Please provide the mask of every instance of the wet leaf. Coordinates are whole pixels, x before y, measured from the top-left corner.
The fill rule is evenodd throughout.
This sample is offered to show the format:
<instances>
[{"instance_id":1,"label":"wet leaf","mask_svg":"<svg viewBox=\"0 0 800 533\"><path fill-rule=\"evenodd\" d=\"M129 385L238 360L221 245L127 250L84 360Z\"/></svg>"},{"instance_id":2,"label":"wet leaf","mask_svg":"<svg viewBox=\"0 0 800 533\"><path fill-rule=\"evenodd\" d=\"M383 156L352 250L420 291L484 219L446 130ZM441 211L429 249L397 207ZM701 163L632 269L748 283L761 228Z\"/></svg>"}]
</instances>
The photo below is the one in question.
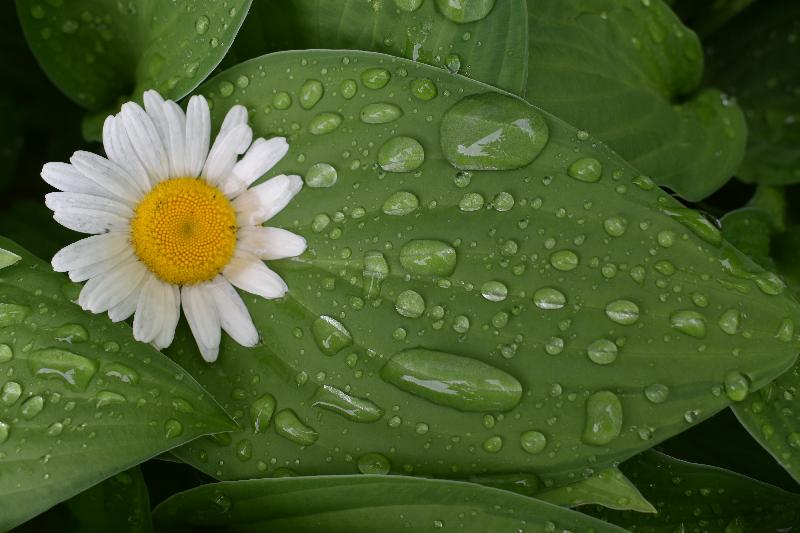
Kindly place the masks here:
<instances>
[{"instance_id":1,"label":"wet leaf","mask_svg":"<svg viewBox=\"0 0 800 533\"><path fill-rule=\"evenodd\" d=\"M332 532L374 532L377 521L384 532L466 529L473 531L510 531L522 528L526 531L541 532L557 530L615 532L621 529L579 513L530 498L469 483L391 476L318 476L320 477L252 480L210 484L175 495L157 507L153 515L157 528L165 531L188 532L212 528L216 531L270 531L274 533L320 530Z\"/></svg>"},{"instance_id":2,"label":"wet leaf","mask_svg":"<svg viewBox=\"0 0 800 533\"><path fill-rule=\"evenodd\" d=\"M93 485L144 460L200 436L234 427L217 403L177 365L149 346L134 342L128 325L111 323L105 316L87 314L70 301L77 297L79 286L69 282L65 276L53 273L49 266L7 239L0 239L0 246L22 257L21 261L0 271L0 499L3 503L0 529L10 528Z\"/></svg>"},{"instance_id":3,"label":"wet leaf","mask_svg":"<svg viewBox=\"0 0 800 533\"><path fill-rule=\"evenodd\" d=\"M760 269L722 240L719 229L703 215L683 207L605 147L551 115L479 83L418 63L367 52L307 51L268 55L220 74L200 89L213 103L216 124L234 103L248 106L256 136L288 135L291 150L276 171L306 175L308 185L270 224L303 234L309 250L298 259L270 263L290 285L289 297L275 301L245 296L263 342L247 350L224 338L218 363L204 364L184 328L170 351L246 428L223 439L201 439L177 451L182 459L220 480L264 476L286 468L308 475L387 471L450 477L529 471L552 483L572 482L589 467L595 472L672 436L770 381L794 363L797 342L774 337L783 324L798 321L798 308L777 277ZM362 109L378 104L399 107L404 114L385 125L361 121ZM317 116L338 113L342 122L328 134L310 130ZM436 85L438 97L421 101L414 93L420 83ZM457 170L445 156L462 166L507 168L533 161L515 170ZM324 181L317 174L319 164L329 165ZM356 84L352 99L340 88ZM274 108L275 98L292 105ZM235 82L247 77L246 90Z\"/></svg>"},{"instance_id":4,"label":"wet leaf","mask_svg":"<svg viewBox=\"0 0 800 533\"><path fill-rule=\"evenodd\" d=\"M529 0L529 72L526 96L528 100L597 137L658 183L669 187L688 200L696 201L710 195L733 176L743 157L746 133L744 118L738 107L714 89L698 89L702 75L703 55L698 39L661 0Z\"/></svg>"},{"instance_id":5,"label":"wet leaf","mask_svg":"<svg viewBox=\"0 0 800 533\"><path fill-rule=\"evenodd\" d=\"M575 483L551 489L547 489L536 494L536 498L559 505L573 507L596 504L612 509L636 511L642 513L655 513L656 509L652 505L620 470L616 468L607 468L585 479Z\"/></svg>"}]
</instances>

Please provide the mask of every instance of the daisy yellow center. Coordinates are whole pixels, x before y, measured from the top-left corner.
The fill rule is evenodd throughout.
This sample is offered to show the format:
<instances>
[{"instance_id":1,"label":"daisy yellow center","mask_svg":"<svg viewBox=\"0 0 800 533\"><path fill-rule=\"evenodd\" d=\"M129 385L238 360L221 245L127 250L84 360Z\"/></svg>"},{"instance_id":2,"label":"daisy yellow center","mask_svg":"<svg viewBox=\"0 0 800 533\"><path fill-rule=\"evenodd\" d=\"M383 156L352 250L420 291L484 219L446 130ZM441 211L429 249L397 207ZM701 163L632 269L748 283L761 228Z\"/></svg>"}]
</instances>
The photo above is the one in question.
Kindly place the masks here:
<instances>
[{"instance_id":1,"label":"daisy yellow center","mask_svg":"<svg viewBox=\"0 0 800 533\"><path fill-rule=\"evenodd\" d=\"M233 254L236 244L236 214L228 199L216 188L199 179L191 178L175 178L161 182L144 197L136 208L134 217L131 223L131 236L134 250L139 259L158 277L165 282L182 285L196 283L212 279L227 265Z\"/></svg>"}]
</instances>

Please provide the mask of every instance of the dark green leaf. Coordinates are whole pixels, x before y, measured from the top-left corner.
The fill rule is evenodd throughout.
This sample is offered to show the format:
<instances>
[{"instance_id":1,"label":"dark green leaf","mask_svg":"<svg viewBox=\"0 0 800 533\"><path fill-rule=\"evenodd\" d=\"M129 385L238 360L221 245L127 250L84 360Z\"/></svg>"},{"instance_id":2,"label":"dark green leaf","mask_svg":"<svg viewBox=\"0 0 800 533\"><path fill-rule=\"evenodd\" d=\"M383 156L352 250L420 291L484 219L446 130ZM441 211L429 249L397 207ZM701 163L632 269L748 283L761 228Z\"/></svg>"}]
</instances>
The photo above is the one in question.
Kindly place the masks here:
<instances>
[{"instance_id":1,"label":"dark green leaf","mask_svg":"<svg viewBox=\"0 0 800 533\"><path fill-rule=\"evenodd\" d=\"M218 64L230 46L249 9L251 0L235 0L211 2L145 0L124 2L115 0L54 0L43 2L36 0L17 0L16 4L26 37L37 59L50 78L65 94L84 107L94 110L115 106L120 98L139 97L145 89L156 89L166 98L179 99L196 87Z\"/></svg>"},{"instance_id":2,"label":"dark green leaf","mask_svg":"<svg viewBox=\"0 0 800 533\"><path fill-rule=\"evenodd\" d=\"M224 64L230 66L267 52L295 49L334 48L377 51L408 58L445 68L521 95L525 88L527 68L527 24L525 0L470 0L461 3L470 11L470 6L483 6L491 8L487 15L475 21L457 22L445 16L439 6L447 5L445 0L297 0L263 0L254 4L252 10ZM448 13L458 11L450 7Z\"/></svg>"},{"instance_id":3,"label":"dark green leaf","mask_svg":"<svg viewBox=\"0 0 800 533\"><path fill-rule=\"evenodd\" d=\"M684 22L704 38L722 26L728 21L757 0L716 0L709 2L699 2L695 0L669 0L668 2Z\"/></svg>"},{"instance_id":4,"label":"dark green leaf","mask_svg":"<svg viewBox=\"0 0 800 533\"><path fill-rule=\"evenodd\" d=\"M529 72L526 96L528 100L597 137L658 183L670 187L686 199L699 200L718 190L734 173L742 160L746 136L744 119L738 107L714 89L697 90L702 74L702 50L695 34L685 27L661 0L529 0Z\"/></svg>"},{"instance_id":5,"label":"dark green leaf","mask_svg":"<svg viewBox=\"0 0 800 533\"><path fill-rule=\"evenodd\" d=\"M765 268L775 269L775 262L769 257L771 238L775 230L773 222L773 216L765 210L757 207L746 207L725 214L720 220L723 230L723 234L728 241L759 264Z\"/></svg>"},{"instance_id":6,"label":"dark green leaf","mask_svg":"<svg viewBox=\"0 0 800 533\"><path fill-rule=\"evenodd\" d=\"M612 509L625 510L647 513L656 513L655 509L623 473L618 468L607 468L590 477L572 484L550 489L546 489L536 494L537 498L554 504L572 507L596 504Z\"/></svg>"},{"instance_id":7,"label":"dark green leaf","mask_svg":"<svg viewBox=\"0 0 800 533\"><path fill-rule=\"evenodd\" d=\"M622 464L621 469L656 507L658 514L648 514L613 511L598 507L591 514L635 532L666 533L697 531L712 533L750 532L759 533L791 531L800 525L800 496L723 469L684 462L653 451L648 451Z\"/></svg>"},{"instance_id":8,"label":"dark green leaf","mask_svg":"<svg viewBox=\"0 0 800 533\"><path fill-rule=\"evenodd\" d=\"M4 511L0 515L0 529L10 528L110 476L201 435L229 430L234 426L213 399L178 366L148 345L134 342L128 324L113 324L106 316L87 314L72 302L79 287L69 282L65 276L53 273L49 266L12 242L0 238L0 246L22 257L21 261L0 271L0 440L0 499Z\"/></svg>"},{"instance_id":9,"label":"dark green leaf","mask_svg":"<svg viewBox=\"0 0 800 533\"><path fill-rule=\"evenodd\" d=\"M211 100L217 124L232 104L246 105L257 136L288 135L291 149L276 171L302 174L310 184L271 224L298 232L308 239L308 251L297 259L271 264L289 284L289 298L275 301L245 298L264 343L248 350L224 338L218 363L203 363L185 329L181 330L170 353L218 398L245 428L225 439L201 439L177 451L181 458L216 478L229 479L271 475L277 468L315 475L380 470L452 477L531 471L554 483L572 482L588 468L597 471L673 435L723 408L740 395L761 387L794 363L797 342L774 337L779 328L798 319L797 303L782 293L783 283L736 252L702 214L683 208L604 146L552 116L482 84L418 63L368 52L306 51L267 55L220 74L199 89ZM506 167L527 158L534 162L514 171L457 171L444 158L460 146L485 166ZM399 108L403 115L386 124L362 123L362 111L377 106ZM438 97L420 101L414 93L423 78L438 88ZM542 130L529 127L543 119L549 129L549 140L539 153ZM335 131L318 135L333 112L342 119ZM479 101L486 104L467 118L461 112ZM408 149L394 158L385 152L398 144ZM387 81L379 90L366 85L378 78ZM463 129L443 123L464 119ZM440 126L451 144L441 146ZM247 89L236 88L238 79L247 79Z\"/></svg>"},{"instance_id":10,"label":"dark green leaf","mask_svg":"<svg viewBox=\"0 0 800 533\"><path fill-rule=\"evenodd\" d=\"M622 530L585 515L530 498L469 483L391 476L322 476L318 477L256 480L210 484L173 496L154 510L155 528L160 531L201 531L211 528L217 531L262 531L296 533L318 531L349 533L379 531L389 533L404 531L459 530L482 532L516 531L539 532L562 530L577 531L613 532Z\"/></svg>"}]
</instances>

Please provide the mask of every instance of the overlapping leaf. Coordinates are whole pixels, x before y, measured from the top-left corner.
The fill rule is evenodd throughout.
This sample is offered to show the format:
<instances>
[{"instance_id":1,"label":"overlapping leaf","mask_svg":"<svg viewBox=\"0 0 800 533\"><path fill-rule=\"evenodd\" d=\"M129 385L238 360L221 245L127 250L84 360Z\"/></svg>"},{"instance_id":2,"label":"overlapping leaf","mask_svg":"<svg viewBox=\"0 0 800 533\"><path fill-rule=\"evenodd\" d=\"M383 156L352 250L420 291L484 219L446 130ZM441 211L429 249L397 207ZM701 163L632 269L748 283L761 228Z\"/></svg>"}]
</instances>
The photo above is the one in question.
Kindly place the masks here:
<instances>
[{"instance_id":1,"label":"overlapping leaf","mask_svg":"<svg viewBox=\"0 0 800 533\"><path fill-rule=\"evenodd\" d=\"M699 90L703 61L701 46L694 33L684 26L661 0L528 0L529 30L529 72L526 96L528 100L602 140L640 170L690 200L702 199L721 187L736 171L743 157L746 133L743 115L737 105L712 88Z\"/></svg>"},{"instance_id":2,"label":"overlapping leaf","mask_svg":"<svg viewBox=\"0 0 800 533\"><path fill-rule=\"evenodd\" d=\"M0 246L22 257L20 261L0 270L0 503L0 529L10 528L110 476L201 435L233 429L234 425L201 387L179 367L150 346L134 342L128 325L111 323L107 317L87 314L70 301L77 296L76 286L11 241L1 239Z\"/></svg>"},{"instance_id":3,"label":"overlapping leaf","mask_svg":"<svg viewBox=\"0 0 800 533\"><path fill-rule=\"evenodd\" d=\"M722 241L718 230L699 213L685 209L606 148L556 118L482 84L407 60L362 52L308 51L268 55L220 74L200 89L212 102L216 123L233 104L247 105L257 136L288 135L291 149L277 171L305 175L307 187L271 224L306 236L309 250L300 258L273 264L291 287L288 298L276 301L245 298L264 342L247 350L224 338L219 363L203 363L185 329L180 332L170 353L218 398L245 428L226 439L201 439L178 451L183 460L222 480L271 475L287 469L306 475L388 471L463 478L486 473L531 472L558 483L568 483L661 441L764 385L793 363L797 341L784 333L797 321L797 307L779 282ZM457 171L444 157L463 160L474 154L483 168L514 163L520 169ZM549 140L530 165L520 161L542 144L542 120L549 129ZM525 133L535 126L538 145ZM426 366L444 360L446 370ZM492 390L490 376L504 385Z\"/></svg>"}]
</instances>

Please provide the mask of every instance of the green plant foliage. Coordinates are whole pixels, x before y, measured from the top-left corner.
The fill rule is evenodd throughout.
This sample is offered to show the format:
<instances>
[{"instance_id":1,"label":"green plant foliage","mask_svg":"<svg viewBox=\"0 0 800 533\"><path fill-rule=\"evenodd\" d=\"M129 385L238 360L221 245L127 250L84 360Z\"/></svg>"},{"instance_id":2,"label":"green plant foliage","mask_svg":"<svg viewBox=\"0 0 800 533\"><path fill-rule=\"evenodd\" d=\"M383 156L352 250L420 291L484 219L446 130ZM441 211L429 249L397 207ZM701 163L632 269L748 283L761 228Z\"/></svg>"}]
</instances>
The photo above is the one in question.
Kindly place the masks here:
<instances>
[{"instance_id":1,"label":"green plant foliage","mask_svg":"<svg viewBox=\"0 0 800 533\"><path fill-rule=\"evenodd\" d=\"M485 0L462 2L464 9L450 8L445 0L325 0L262 0L254 3L252 10L224 64L230 66L268 52L295 49L332 48L370 50L408 58L441 67L521 95L526 84L528 31L525 0ZM476 20L467 20L485 14Z\"/></svg>"},{"instance_id":2,"label":"green plant foliage","mask_svg":"<svg viewBox=\"0 0 800 533\"><path fill-rule=\"evenodd\" d=\"M177 365L147 345L134 342L127 324L112 324L107 317L88 314L72 303L79 287L12 242L0 238L0 246L22 258L18 263L0 270L0 452L0 500L3 504L0 529L8 529L110 476L201 435L233 429L234 425L211 397Z\"/></svg>"},{"instance_id":3,"label":"green plant foliage","mask_svg":"<svg viewBox=\"0 0 800 533\"><path fill-rule=\"evenodd\" d=\"M710 533L752 532L756 533L777 532L791 530L800 524L800 496L723 469L684 462L653 451L648 451L621 465L622 471L640 487L642 492L656 507L658 514L646 514L627 511L620 512L598 507L590 514L635 532L672 533L679 531L702 531Z\"/></svg>"},{"instance_id":4,"label":"green plant foliage","mask_svg":"<svg viewBox=\"0 0 800 533\"><path fill-rule=\"evenodd\" d=\"M147 489L140 469L136 467L127 471L119 473L55 507L31 521L14 530L19 533L49 531L59 531L63 533L110 532L149 533L152 529L151 511Z\"/></svg>"},{"instance_id":5,"label":"green plant foliage","mask_svg":"<svg viewBox=\"0 0 800 533\"><path fill-rule=\"evenodd\" d=\"M363 477L345 476L330 476L239 481L210 484L175 495L157 507L153 516L157 531L186 532L212 528L216 531L269 531L274 533L308 531L321 531L349 533L375 531L378 526L382 532L421 531L444 529L475 531L515 531L521 528L528 532L575 531L615 532L623 530L585 515L530 498L472 484L449 481L376 475Z\"/></svg>"},{"instance_id":6,"label":"green plant foliage","mask_svg":"<svg viewBox=\"0 0 800 533\"><path fill-rule=\"evenodd\" d=\"M212 102L216 123L234 103L248 107L256 136L288 135L291 150L276 171L305 175L306 188L271 224L298 232L308 239L308 252L296 259L272 264L292 289L285 300L245 299L264 342L250 350L224 339L218 364L204 364L184 328L169 353L195 376L244 427L224 439L201 439L177 451L181 458L219 480L264 477L287 468L304 475L387 471L449 477L533 471L547 483L570 483L672 436L769 382L795 361L797 340L774 335L797 321L797 307L775 275L765 272L722 240L719 230L701 214L681 206L605 147L549 114L487 86L419 63L366 52L313 51L272 54L228 70L199 88ZM376 107L396 110L390 122L371 123ZM447 157L460 164L516 170L456 170ZM436 87L435 97L420 100L418 86ZM543 124L548 127L516 129L518 125ZM466 122L465 105L475 113Z\"/></svg>"},{"instance_id":7,"label":"green plant foliage","mask_svg":"<svg viewBox=\"0 0 800 533\"><path fill-rule=\"evenodd\" d=\"M699 89L703 63L701 46L695 34L684 26L661 0L529 0L529 72L526 96L528 100L602 140L641 171L691 201L702 199L721 187L735 172L743 157L746 133L744 119L737 105L713 89Z\"/></svg>"},{"instance_id":8,"label":"green plant foliage","mask_svg":"<svg viewBox=\"0 0 800 533\"><path fill-rule=\"evenodd\" d=\"M756 2L718 30L708 41L709 57L708 80L735 96L745 112L749 131L746 157L737 175L747 181L768 184L784 184L800 182L800 69L800 4L792 0Z\"/></svg>"},{"instance_id":9,"label":"green plant foliage","mask_svg":"<svg viewBox=\"0 0 800 533\"><path fill-rule=\"evenodd\" d=\"M27 40L38 61L53 82L74 101L93 111L116 106L120 98L127 100L130 95L138 98L145 89L156 89L166 98L179 99L196 87L218 64L230 46L249 9L250 0L234 0L211 2L145 0L125 2L113 0L16 0L17 9Z\"/></svg>"},{"instance_id":10,"label":"green plant foliage","mask_svg":"<svg viewBox=\"0 0 800 533\"><path fill-rule=\"evenodd\" d=\"M626 510L647 513L655 513L656 511L652 504L646 500L639 491L618 468L607 468L590 477L570 485L545 490L535 495L538 499L559 505L573 507L591 504L598 504L611 509Z\"/></svg>"},{"instance_id":11,"label":"green plant foliage","mask_svg":"<svg viewBox=\"0 0 800 533\"><path fill-rule=\"evenodd\" d=\"M714 32L739 13L755 2L757 0L715 0L708 2L699 2L695 0L668 0L667 2L686 24L699 34L703 38Z\"/></svg>"}]
</instances>

